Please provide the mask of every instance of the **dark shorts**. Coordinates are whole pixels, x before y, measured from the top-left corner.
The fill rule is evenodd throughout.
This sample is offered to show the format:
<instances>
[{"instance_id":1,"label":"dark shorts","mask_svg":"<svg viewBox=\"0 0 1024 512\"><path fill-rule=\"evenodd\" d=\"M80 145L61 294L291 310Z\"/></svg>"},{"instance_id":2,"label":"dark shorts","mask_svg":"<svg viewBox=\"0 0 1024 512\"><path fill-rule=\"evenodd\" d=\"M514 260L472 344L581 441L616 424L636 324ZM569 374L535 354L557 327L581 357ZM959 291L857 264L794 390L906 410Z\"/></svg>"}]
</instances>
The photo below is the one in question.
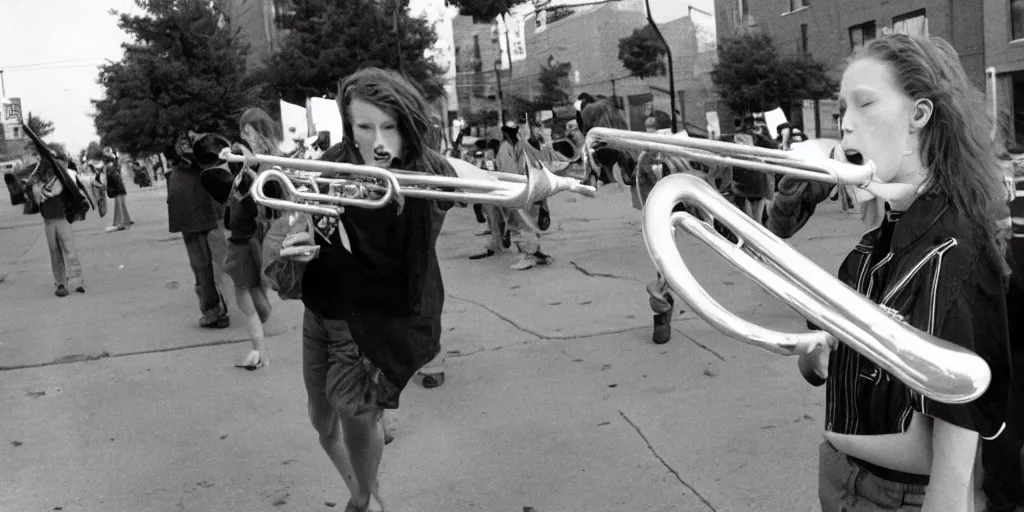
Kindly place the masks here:
<instances>
[{"instance_id":1,"label":"dark shorts","mask_svg":"<svg viewBox=\"0 0 1024 512\"><path fill-rule=\"evenodd\" d=\"M390 382L379 369L364 356L353 340L348 323L344 320L325 319L306 309L303 319L303 375L311 408L328 404L336 411L344 410L353 415L385 409L396 409L401 389Z\"/></svg>"},{"instance_id":2,"label":"dark shorts","mask_svg":"<svg viewBox=\"0 0 1024 512\"><path fill-rule=\"evenodd\" d=\"M228 244L228 249L225 264L225 271L231 278L236 287L254 288L262 286L262 247L255 237L242 244L232 242Z\"/></svg>"},{"instance_id":3,"label":"dark shorts","mask_svg":"<svg viewBox=\"0 0 1024 512\"><path fill-rule=\"evenodd\" d=\"M854 462L846 455L835 449L829 442L825 441L820 445L819 470L819 498L823 512L920 511L925 497L925 486L904 484L885 480L873 474Z\"/></svg>"}]
</instances>

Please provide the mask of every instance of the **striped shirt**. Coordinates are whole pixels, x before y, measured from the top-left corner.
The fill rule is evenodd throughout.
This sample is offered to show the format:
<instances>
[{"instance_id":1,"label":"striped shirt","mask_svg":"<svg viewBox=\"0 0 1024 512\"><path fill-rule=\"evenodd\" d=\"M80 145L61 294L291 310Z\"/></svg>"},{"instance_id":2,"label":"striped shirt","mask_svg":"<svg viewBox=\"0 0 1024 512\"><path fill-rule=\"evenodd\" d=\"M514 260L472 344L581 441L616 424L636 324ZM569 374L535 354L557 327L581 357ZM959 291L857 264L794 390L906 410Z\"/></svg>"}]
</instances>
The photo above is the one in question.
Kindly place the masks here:
<instances>
[{"instance_id":1,"label":"striped shirt","mask_svg":"<svg viewBox=\"0 0 1024 512\"><path fill-rule=\"evenodd\" d=\"M840 279L898 318L923 331L974 351L988 363L992 371L992 381L987 392L973 403L955 405L938 403L924 397L842 342L830 355L826 394L826 430L842 434L883 435L905 432L915 411L931 416L979 433L984 438L994 438L1004 429L1010 372L1008 361L1007 311L1000 269L994 260L986 260L985 244L942 200L922 197L902 216L890 212L879 227L867 233L846 259L839 273Z\"/></svg>"}]
</instances>

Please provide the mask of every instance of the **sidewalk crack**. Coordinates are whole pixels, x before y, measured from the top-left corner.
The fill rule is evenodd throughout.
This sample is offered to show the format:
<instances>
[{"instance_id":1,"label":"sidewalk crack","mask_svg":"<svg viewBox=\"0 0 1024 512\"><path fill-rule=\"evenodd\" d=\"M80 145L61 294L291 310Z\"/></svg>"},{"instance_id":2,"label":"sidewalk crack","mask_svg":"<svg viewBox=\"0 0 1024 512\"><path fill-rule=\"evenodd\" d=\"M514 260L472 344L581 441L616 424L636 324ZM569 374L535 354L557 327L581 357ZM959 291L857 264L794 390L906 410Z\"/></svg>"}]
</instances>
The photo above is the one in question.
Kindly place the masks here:
<instances>
[{"instance_id":1,"label":"sidewalk crack","mask_svg":"<svg viewBox=\"0 0 1024 512\"><path fill-rule=\"evenodd\" d=\"M699 342L679 329L674 326L673 325L672 330L678 333L694 344L701 348L710 353L722 361L727 361L724 357L709 347Z\"/></svg>"},{"instance_id":2,"label":"sidewalk crack","mask_svg":"<svg viewBox=\"0 0 1024 512\"><path fill-rule=\"evenodd\" d=\"M717 512L713 505L698 492L693 486L686 482L676 470L661 456L657 452L646 436L638 426L620 409L619 412L624 419L638 434L645 443L650 451L672 475L674 475L679 482L687 488L713 512Z\"/></svg>"},{"instance_id":3,"label":"sidewalk crack","mask_svg":"<svg viewBox=\"0 0 1024 512\"><path fill-rule=\"evenodd\" d=\"M635 279L630 277L607 273L592 272L586 269L573 261L568 262L578 271L589 277L600 277L616 279L621 279L635 281L640 282Z\"/></svg>"},{"instance_id":4,"label":"sidewalk crack","mask_svg":"<svg viewBox=\"0 0 1024 512\"><path fill-rule=\"evenodd\" d=\"M447 297L473 304L489 312L520 331L531 335L543 340L577 340L615 334L619 334L648 327L648 325L634 326L590 333L574 335L564 335L560 336L543 334L530 329L520 324L488 306L475 300L462 297L452 294L447 294Z\"/></svg>"}]
</instances>

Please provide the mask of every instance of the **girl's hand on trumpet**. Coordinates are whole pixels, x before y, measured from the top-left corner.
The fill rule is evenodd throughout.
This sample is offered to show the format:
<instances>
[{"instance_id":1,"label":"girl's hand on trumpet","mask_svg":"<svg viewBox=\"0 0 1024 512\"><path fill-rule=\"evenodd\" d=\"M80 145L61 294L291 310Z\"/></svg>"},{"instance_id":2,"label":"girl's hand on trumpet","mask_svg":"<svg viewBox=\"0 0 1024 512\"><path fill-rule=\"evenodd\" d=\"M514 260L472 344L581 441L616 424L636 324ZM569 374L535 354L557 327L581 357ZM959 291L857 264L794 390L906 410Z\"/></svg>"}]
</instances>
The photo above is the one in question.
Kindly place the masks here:
<instances>
[{"instance_id":1,"label":"girl's hand on trumpet","mask_svg":"<svg viewBox=\"0 0 1024 512\"><path fill-rule=\"evenodd\" d=\"M302 263L308 263L318 256L320 248L315 242L312 219L309 215L297 212L292 212L289 217L289 223L290 229L289 233L282 242L281 257Z\"/></svg>"},{"instance_id":2,"label":"girl's hand on trumpet","mask_svg":"<svg viewBox=\"0 0 1024 512\"><path fill-rule=\"evenodd\" d=\"M811 333L796 344L795 352L798 356L798 369L807 382L814 386L820 386L825 383L828 375L828 364L830 352L838 346L838 340L826 331L816 331Z\"/></svg>"}]
</instances>

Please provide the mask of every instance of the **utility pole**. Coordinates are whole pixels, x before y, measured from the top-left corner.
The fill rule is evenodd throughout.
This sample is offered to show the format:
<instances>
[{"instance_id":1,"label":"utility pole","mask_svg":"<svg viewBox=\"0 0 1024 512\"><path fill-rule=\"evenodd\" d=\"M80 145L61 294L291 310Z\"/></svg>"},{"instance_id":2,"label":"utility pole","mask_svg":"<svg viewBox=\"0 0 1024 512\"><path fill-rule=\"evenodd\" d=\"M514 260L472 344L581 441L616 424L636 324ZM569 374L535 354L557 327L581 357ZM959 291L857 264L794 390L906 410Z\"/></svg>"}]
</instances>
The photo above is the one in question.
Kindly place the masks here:
<instances>
[{"instance_id":1,"label":"utility pole","mask_svg":"<svg viewBox=\"0 0 1024 512\"><path fill-rule=\"evenodd\" d=\"M650 6L650 0L645 0L648 21L662 42L665 48L668 61L668 66L670 97L672 128L673 133L678 133L678 125L676 103L676 94L674 80L674 75L672 54L669 46L653 18Z\"/></svg>"},{"instance_id":2,"label":"utility pole","mask_svg":"<svg viewBox=\"0 0 1024 512\"><path fill-rule=\"evenodd\" d=\"M393 23L397 47L398 67L399 73L406 77L403 60L403 53L401 39L401 33L399 30L398 18L399 10L401 4L401 0L395 0L393 14Z\"/></svg>"},{"instance_id":3,"label":"utility pole","mask_svg":"<svg viewBox=\"0 0 1024 512\"><path fill-rule=\"evenodd\" d=\"M0 97L2 97L6 98L5 83L4 85L3 76L4 70L0 69L0 91L2 91L2 93L0 93Z\"/></svg>"},{"instance_id":4,"label":"utility pole","mask_svg":"<svg viewBox=\"0 0 1024 512\"><path fill-rule=\"evenodd\" d=\"M499 127L504 126L503 99L503 95L501 79L501 60L499 57L494 64L494 68L496 76L498 92L499 110L498 109Z\"/></svg>"}]
</instances>

